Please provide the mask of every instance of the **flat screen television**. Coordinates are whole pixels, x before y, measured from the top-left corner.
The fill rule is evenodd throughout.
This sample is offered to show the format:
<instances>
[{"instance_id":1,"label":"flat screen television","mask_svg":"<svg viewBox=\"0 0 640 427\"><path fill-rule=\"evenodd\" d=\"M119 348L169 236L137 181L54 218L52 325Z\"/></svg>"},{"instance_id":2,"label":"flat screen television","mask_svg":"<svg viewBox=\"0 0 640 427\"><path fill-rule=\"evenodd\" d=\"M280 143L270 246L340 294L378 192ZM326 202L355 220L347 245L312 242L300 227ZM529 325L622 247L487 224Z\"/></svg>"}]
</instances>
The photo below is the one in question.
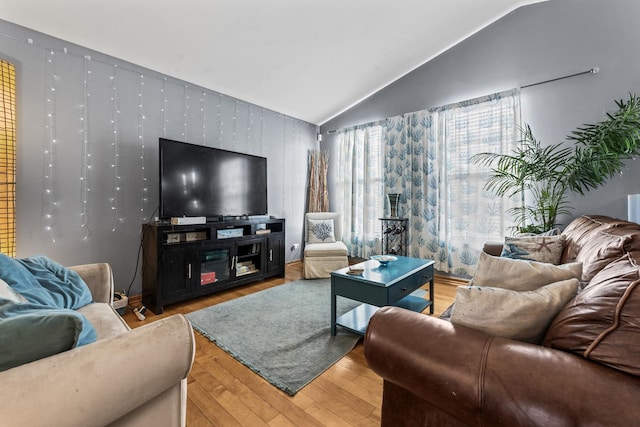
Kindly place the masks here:
<instances>
[{"instance_id":1,"label":"flat screen television","mask_svg":"<svg viewBox=\"0 0 640 427\"><path fill-rule=\"evenodd\" d=\"M160 203L159 214L161 218L203 216L210 220L217 220L227 217L267 215L267 158L161 138L159 138Z\"/></svg>"}]
</instances>

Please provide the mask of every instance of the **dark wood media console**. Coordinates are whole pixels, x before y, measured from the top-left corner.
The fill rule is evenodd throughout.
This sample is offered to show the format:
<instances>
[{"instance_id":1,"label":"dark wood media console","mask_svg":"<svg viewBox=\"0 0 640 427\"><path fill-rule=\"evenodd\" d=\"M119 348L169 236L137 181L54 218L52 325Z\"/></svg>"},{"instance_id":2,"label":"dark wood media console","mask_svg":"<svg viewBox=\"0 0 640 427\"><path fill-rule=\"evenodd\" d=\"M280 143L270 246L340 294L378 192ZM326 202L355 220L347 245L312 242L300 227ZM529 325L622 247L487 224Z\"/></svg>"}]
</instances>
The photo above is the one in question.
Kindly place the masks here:
<instances>
[{"instance_id":1,"label":"dark wood media console","mask_svg":"<svg viewBox=\"0 0 640 427\"><path fill-rule=\"evenodd\" d=\"M143 224L143 237L142 300L144 305L156 314L162 313L165 305L198 297L275 276L284 277L285 267L285 219L266 219L258 220L248 219L215 222L199 225L174 225L163 223Z\"/></svg>"}]
</instances>

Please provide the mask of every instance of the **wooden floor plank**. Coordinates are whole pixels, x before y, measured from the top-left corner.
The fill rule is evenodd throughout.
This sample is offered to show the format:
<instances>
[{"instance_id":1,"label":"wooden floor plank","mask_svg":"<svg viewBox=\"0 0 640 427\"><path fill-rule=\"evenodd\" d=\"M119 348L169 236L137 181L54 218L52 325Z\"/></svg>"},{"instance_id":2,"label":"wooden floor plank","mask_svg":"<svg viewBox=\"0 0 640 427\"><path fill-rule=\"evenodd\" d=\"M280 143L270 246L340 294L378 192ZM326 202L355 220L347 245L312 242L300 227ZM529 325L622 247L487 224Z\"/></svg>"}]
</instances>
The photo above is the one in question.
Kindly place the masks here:
<instances>
[{"instance_id":1,"label":"wooden floor plank","mask_svg":"<svg viewBox=\"0 0 640 427\"><path fill-rule=\"evenodd\" d=\"M189 397L187 400L187 411L186 422L187 426L195 426L202 427L213 426L213 425L192 400Z\"/></svg>"},{"instance_id":2,"label":"wooden floor plank","mask_svg":"<svg viewBox=\"0 0 640 427\"><path fill-rule=\"evenodd\" d=\"M374 389L369 389L371 388L361 386L358 380L359 375L352 378L345 378L344 371L336 366L336 369L329 369L323 377L330 381L335 388L343 388L348 393L359 398L360 399L369 403L375 408L381 406L382 396L378 393L379 385Z\"/></svg>"},{"instance_id":3,"label":"wooden floor plank","mask_svg":"<svg viewBox=\"0 0 640 427\"><path fill-rule=\"evenodd\" d=\"M190 399L214 426L227 426L231 427L240 425L223 406L220 405L215 397L218 393L215 389L211 390L205 390L196 380L188 386L188 399Z\"/></svg>"},{"instance_id":4,"label":"wooden floor plank","mask_svg":"<svg viewBox=\"0 0 640 427\"><path fill-rule=\"evenodd\" d=\"M304 426L339 426L354 427L379 425L382 399L382 379L368 368L364 354L363 341L359 341L351 352L292 397L281 391L232 357L200 334L195 333L196 353L192 370L188 379L187 427L212 426L258 426L281 427ZM124 317L131 327L137 327L177 313L184 314L295 280L302 279L302 263L287 264L285 278L276 278L165 307L165 312L158 316L148 311L146 320L140 322L129 309ZM467 282L445 277L436 276L435 296L436 302L434 307L436 316L452 303L457 286Z\"/></svg>"},{"instance_id":5,"label":"wooden floor plank","mask_svg":"<svg viewBox=\"0 0 640 427\"><path fill-rule=\"evenodd\" d=\"M321 423L326 426L345 427L354 427L354 425L348 422L336 415L330 410L327 410L327 408L319 405L315 404L306 410L308 413L314 417Z\"/></svg>"},{"instance_id":6,"label":"wooden floor plank","mask_svg":"<svg viewBox=\"0 0 640 427\"><path fill-rule=\"evenodd\" d=\"M301 399L295 399L299 396L292 398L274 386L225 353L216 359L222 369L226 369L249 387L268 404L280 412L292 422L298 425L321 426L311 417L305 413L304 409L296 404Z\"/></svg>"},{"instance_id":7,"label":"wooden floor plank","mask_svg":"<svg viewBox=\"0 0 640 427\"><path fill-rule=\"evenodd\" d=\"M351 396L343 390L335 386L321 376L317 378L298 393L311 397L315 403L312 407L321 407L329 414L335 415L350 425L355 426L359 426L372 412L377 411L377 408L367 402L365 402L355 396ZM308 408L306 412L311 412Z\"/></svg>"},{"instance_id":8,"label":"wooden floor plank","mask_svg":"<svg viewBox=\"0 0 640 427\"><path fill-rule=\"evenodd\" d=\"M265 424L270 422L280 413L243 382L228 371L224 369L212 358L208 358L204 360L204 365L208 372L225 386L235 397L259 417Z\"/></svg>"},{"instance_id":9,"label":"wooden floor plank","mask_svg":"<svg viewBox=\"0 0 640 427\"><path fill-rule=\"evenodd\" d=\"M294 424L282 414L279 414L277 417L272 420L269 424L270 427L299 427Z\"/></svg>"}]
</instances>

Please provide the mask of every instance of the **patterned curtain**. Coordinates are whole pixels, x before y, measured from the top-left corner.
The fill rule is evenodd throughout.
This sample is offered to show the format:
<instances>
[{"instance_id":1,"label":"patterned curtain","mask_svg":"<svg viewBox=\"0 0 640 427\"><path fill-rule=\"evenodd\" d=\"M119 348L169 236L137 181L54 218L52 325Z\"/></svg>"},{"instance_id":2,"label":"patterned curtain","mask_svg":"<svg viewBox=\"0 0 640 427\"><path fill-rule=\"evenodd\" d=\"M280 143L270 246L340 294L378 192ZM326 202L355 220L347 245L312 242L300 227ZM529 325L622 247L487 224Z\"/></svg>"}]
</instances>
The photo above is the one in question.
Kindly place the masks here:
<instances>
[{"instance_id":1,"label":"patterned curtain","mask_svg":"<svg viewBox=\"0 0 640 427\"><path fill-rule=\"evenodd\" d=\"M520 104L519 91L514 90L430 110L389 118L383 127L385 193L401 193L399 216L409 218L408 255L415 257L433 259L437 270L467 277L472 274L484 242L491 240L501 241L509 228L514 225L505 212L518 203L514 200L504 200L482 190L490 171L470 162L472 155L482 152L510 152L519 142Z\"/></svg>"},{"instance_id":2,"label":"patterned curtain","mask_svg":"<svg viewBox=\"0 0 640 427\"><path fill-rule=\"evenodd\" d=\"M336 210L342 214L343 229L343 240L346 245L351 256L364 257L380 253L380 222L378 218L382 216L384 205L383 165L381 133L382 128L378 123L340 130L338 134L339 153L338 166L337 195L336 199L338 203Z\"/></svg>"}]
</instances>

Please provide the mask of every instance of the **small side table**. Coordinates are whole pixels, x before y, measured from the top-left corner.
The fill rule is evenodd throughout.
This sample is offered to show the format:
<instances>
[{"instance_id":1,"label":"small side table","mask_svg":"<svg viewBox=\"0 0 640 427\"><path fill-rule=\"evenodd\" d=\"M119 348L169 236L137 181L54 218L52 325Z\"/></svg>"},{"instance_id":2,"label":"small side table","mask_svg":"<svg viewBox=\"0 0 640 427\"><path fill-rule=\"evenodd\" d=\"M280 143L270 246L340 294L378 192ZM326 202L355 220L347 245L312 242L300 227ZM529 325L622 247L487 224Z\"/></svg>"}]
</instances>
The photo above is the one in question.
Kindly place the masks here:
<instances>
[{"instance_id":1,"label":"small side table","mask_svg":"<svg viewBox=\"0 0 640 427\"><path fill-rule=\"evenodd\" d=\"M382 248L382 253L396 255L407 256L407 232L408 218L390 217L378 218L381 222Z\"/></svg>"}]
</instances>

